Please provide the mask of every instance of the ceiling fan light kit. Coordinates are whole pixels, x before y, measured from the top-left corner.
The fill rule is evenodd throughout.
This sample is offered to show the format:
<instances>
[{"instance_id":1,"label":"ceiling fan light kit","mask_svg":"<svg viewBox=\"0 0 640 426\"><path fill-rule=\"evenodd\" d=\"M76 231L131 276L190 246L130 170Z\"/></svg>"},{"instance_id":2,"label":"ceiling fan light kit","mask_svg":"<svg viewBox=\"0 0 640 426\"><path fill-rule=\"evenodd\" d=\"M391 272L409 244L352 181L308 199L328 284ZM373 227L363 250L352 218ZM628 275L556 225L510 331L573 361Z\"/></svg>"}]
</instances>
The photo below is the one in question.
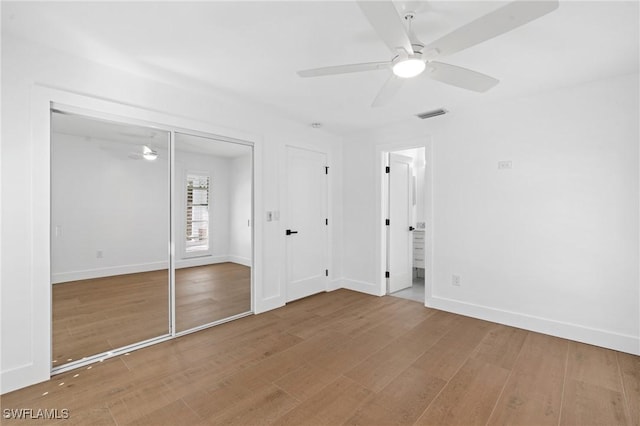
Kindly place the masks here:
<instances>
[{"instance_id":1,"label":"ceiling fan light kit","mask_svg":"<svg viewBox=\"0 0 640 426\"><path fill-rule=\"evenodd\" d=\"M407 12L404 16L405 26L392 1L375 1L359 0L358 4L364 15L382 40L394 54L390 61L333 66L299 71L298 75L302 77L315 77L384 69L390 69L392 74L374 100L372 106L380 106L389 102L401 87L405 80L422 74L434 80L460 88L477 92L484 92L495 86L499 81L494 78L475 71L449 64L433 61L433 59L448 56L503 34L534 20L558 8L559 0L543 0L535 1L517 0L507 4L457 29L427 45L419 41L411 29L411 23L415 16L415 12Z\"/></svg>"},{"instance_id":2,"label":"ceiling fan light kit","mask_svg":"<svg viewBox=\"0 0 640 426\"><path fill-rule=\"evenodd\" d=\"M420 54L413 54L406 58L395 60L392 69L394 74L399 77L404 78L411 78L416 76L422 73L425 69L426 65L422 58Z\"/></svg>"}]
</instances>

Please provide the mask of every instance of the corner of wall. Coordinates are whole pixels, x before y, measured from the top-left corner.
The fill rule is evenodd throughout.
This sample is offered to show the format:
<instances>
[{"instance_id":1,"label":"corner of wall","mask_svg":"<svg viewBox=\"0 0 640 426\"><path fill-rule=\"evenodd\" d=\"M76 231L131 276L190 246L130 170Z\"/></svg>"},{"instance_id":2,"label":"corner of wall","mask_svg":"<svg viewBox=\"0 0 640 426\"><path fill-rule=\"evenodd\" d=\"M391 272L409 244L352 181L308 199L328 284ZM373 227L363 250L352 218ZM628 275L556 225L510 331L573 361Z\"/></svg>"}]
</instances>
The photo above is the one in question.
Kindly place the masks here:
<instances>
[{"instance_id":1,"label":"corner of wall","mask_svg":"<svg viewBox=\"0 0 640 426\"><path fill-rule=\"evenodd\" d=\"M376 296L383 296L384 294L379 285L372 283L361 281L354 280L350 279L343 279L343 288L359 292Z\"/></svg>"}]
</instances>

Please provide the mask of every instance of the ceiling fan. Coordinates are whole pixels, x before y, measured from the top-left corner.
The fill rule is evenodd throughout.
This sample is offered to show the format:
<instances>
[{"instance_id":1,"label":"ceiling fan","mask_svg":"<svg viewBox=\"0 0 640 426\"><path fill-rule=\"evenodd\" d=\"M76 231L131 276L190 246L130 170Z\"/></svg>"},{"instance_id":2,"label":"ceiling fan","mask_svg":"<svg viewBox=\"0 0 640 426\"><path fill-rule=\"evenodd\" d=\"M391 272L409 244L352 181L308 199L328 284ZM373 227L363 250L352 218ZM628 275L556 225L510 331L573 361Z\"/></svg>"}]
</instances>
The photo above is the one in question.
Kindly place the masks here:
<instances>
[{"instance_id":1,"label":"ceiling fan","mask_svg":"<svg viewBox=\"0 0 640 426\"><path fill-rule=\"evenodd\" d=\"M349 73L385 69L389 69L393 72L374 100L372 106L376 107L388 103L401 87L405 80L422 74L441 82L458 87L478 92L484 92L495 86L499 81L494 78L472 70L440 62L434 59L450 55L500 35L534 20L558 8L558 0L514 1L477 19L426 45L418 40L411 28L411 22L416 14L412 12L406 12L402 18L391 1L371 1L359 0L358 4L365 16L392 53L392 60L386 61L334 66L298 71L299 77L314 77ZM403 25L403 18L407 22L407 26Z\"/></svg>"}]
</instances>

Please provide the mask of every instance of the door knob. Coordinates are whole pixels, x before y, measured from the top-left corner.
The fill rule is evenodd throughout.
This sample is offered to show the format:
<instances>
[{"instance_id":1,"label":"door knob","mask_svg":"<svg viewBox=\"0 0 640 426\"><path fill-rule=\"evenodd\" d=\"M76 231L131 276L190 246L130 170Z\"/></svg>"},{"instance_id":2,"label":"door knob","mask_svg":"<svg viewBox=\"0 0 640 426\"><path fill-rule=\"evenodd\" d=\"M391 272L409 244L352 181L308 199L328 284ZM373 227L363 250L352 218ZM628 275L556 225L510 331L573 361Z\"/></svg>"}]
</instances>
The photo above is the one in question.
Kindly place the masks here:
<instances>
[{"instance_id":1,"label":"door knob","mask_svg":"<svg viewBox=\"0 0 640 426\"><path fill-rule=\"evenodd\" d=\"M293 231L289 229L286 230L286 234L287 236L289 235L296 234L299 232L297 231Z\"/></svg>"}]
</instances>

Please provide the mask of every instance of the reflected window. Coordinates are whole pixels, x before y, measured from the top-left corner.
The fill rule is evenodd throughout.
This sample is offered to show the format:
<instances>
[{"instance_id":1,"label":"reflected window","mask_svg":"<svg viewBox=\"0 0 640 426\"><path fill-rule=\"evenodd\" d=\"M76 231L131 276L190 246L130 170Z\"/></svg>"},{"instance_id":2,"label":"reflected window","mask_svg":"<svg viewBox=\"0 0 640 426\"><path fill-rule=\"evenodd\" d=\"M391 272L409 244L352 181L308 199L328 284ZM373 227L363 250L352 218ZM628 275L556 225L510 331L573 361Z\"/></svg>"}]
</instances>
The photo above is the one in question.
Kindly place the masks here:
<instances>
[{"instance_id":1,"label":"reflected window","mask_svg":"<svg viewBox=\"0 0 640 426\"><path fill-rule=\"evenodd\" d=\"M205 251L209 250L209 198L210 179L208 175L188 173L186 181L186 238L185 242L186 252L191 253Z\"/></svg>"}]
</instances>

